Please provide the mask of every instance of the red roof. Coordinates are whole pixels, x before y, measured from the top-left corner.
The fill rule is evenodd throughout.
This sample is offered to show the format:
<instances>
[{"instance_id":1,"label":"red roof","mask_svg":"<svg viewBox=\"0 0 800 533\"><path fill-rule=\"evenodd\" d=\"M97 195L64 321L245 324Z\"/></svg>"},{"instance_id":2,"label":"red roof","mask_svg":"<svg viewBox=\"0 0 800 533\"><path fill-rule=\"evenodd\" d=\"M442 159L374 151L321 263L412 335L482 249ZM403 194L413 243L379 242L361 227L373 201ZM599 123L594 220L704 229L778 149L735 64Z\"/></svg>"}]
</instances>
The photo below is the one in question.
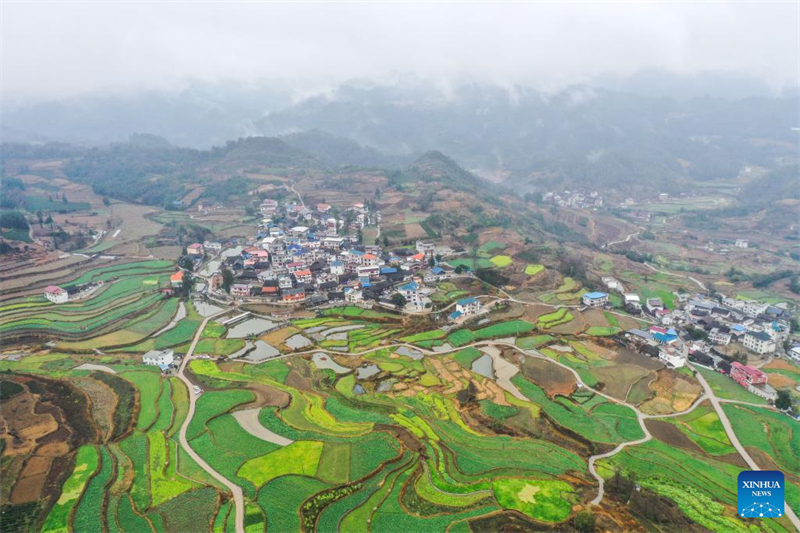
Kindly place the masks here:
<instances>
[{"instance_id":1,"label":"red roof","mask_svg":"<svg viewBox=\"0 0 800 533\"><path fill-rule=\"evenodd\" d=\"M182 281L184 277L184 273L183 271L179 271L170 276L170 280L173 281Z\"/></svg>"},{"instance_id":2,"label":"red roof","mask_svg":"<svg viewBox=\"0 0 800 533\"><path fill-rule=\"evenodd\" d=\"M423 253L419 253L412 256L412 259L419 261L423 260L425 256L425 254Z\"/></svg>"},{"instance_id":3,"label":"red roof","mask_svg":"<svg viewBox=\"0 0 800 533\"><path fill-rule=\"evenodd\" d=\"M198 243L194 243L186 247L189 249L202 248L202 244Z\"/></svg>"},{"instance_id":4,"label":"red roof","mask_svg":"<svg viewBox=\"0 0 800 533\"><path fill-rule=\"evenodd\" d=\"M51 285L49 286L48 286L44 289L45 293L54 294L59 294L66 291L58 286Z\"/></svg>"},{"instance_id":5,"label":"red roof","mask_svg":"<svg viewBox=\"0 0 800 533\"><path fill-rule=\"evenodd\" d=\"M305 270L300 270L296 272L295 273L296 276L311 276L312 274L310 270L308 269L303 269Z\"/></svg>"},{"instance_id":6,"label":"red roof","mask_svg":"<svg viewBox=\"0 0 800 533\"><path fill-rule=\"evenodd\" d=\"M363 259L376 259L376 256L370 253L369 253L362 255Z\"/></svg>"},{"instance_id":7,"label":"red roof","mask_svg":"<svg viewBox=\"0 0 800 533\"><path fill-rule=\"evenodd\" d=\"M278 287L270 286L265 286L263 287L262 288L262 293L277 293L278 291Z\"/></svg>"},{"instance_id":8,"label":"red roof","mask_svg":"<svg viewBox=\"0 0 800 533\"><path fill-rule=\"evenodd\" d=\"M738 362L733 362L732 367L737 369L753 377L760 377L765 374L759 369L748 365L744 365Z\"/></svg>"}]
</instances>

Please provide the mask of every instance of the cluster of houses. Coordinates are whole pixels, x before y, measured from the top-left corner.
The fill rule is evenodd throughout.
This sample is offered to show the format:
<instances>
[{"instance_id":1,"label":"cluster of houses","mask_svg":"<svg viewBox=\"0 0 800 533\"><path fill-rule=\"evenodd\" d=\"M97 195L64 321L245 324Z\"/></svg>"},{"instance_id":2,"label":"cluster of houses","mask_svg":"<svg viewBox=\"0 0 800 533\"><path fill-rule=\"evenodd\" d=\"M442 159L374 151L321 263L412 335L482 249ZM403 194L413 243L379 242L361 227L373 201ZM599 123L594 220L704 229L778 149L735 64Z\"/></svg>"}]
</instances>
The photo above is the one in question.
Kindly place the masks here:
<instances>
[{"instance_id":1,"label":"cluster of houses","mask_svg":"<svg viewBox=\"0 0 800 533\"><path fill-rule=\"evenodd\" d=\"M452 273L452 268L436 261L439 250L431 243L419 241L413 246L387 251L376 245L361 245L356 236L340 235L344 222L328 214L331 206L319 203L313 208L294 203L281 204L271 199L264 199L260 209L262 216L255 238L247 243L223 250L219 246L219 269L209 277L209 289L219 297L227 297L221 289L223 281L222 268L227 269L234 274L234 282L229 288L231 297L272 303L320 305L343 302L351 304L395 306L393 295L402 294L406 301L405 311L425 311L433 305L429 296L437 283ZM378 221L380 216L361 204L356 204L345 211L350 230ZM208 243L187 245L187 254L203 256L209 253ZM184 281L179 271L170 282L176 287Z\"/></svg>"},{"instance_id":2,"label":"cluster of houses","mask_svg":"<svg viewBox=\"0 0 800 533\"><path fill-rule=\"evenodd\" d=\"M561 207L568 207L578 209L589 209L603 206L603 200L600 194L596 191L589 192L581 190L565 190L561 192L548 192L544 194L542 198L543 202L552 204Z\"/></svg>"},{"instance_id":3,"label":"cluster of houses","mask_svg":"<svg viewBox=\"0 0 800 533\"><path fill-rule=\"evenodd\" d=\"M649 330L633 329L624 333L625 340L644 353L660 358L667 365L678 368L684 365L687 359L697 364L711 368L728 375L738 383L752 392L768 400L775 400L777 392L768 383L768 376L757 368L734 361L732 356L747 353L757 356L771 356L789 337L791 316L785 308L751 300L741 300L719 296L713 299L699 294L692 297L679 299L680 309L667 310L661 302L653 302L649 298L645 307L661 324L651 326ZM786 355L800 361L800 347L788 351Z\"/></svg>"}]
</instances>

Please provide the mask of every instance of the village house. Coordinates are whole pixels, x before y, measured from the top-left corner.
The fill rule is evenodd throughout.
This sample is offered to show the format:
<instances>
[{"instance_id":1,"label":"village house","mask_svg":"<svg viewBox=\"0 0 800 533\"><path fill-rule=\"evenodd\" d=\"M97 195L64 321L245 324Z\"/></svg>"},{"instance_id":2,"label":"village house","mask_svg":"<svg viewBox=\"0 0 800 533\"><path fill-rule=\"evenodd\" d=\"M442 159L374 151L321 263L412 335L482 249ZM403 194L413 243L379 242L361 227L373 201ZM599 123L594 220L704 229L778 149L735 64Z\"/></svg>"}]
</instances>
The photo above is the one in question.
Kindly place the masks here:
<instances>
[{"instance_id":1,"label":"village house","mask_svg":"<svg viewBox=\"0 0 800 533\"><path fill-rule=\"evenodd\" d=\"M457 301L456 306L456 311L460 312L464 315L472 315L476 314L480 312L482 308L481 303L474 297L469 297Z\"/></svg>"},{"instance_id":2,"label":"village house","mask_svg":"<svg viewBox=\"0 0 800 533\"><path fill-rule=\"evenodd\" d=\"M601 307L607 304L609 300L608 294L601 292L591 292L583 295L582 300L583 304L589 307Z\"/></svg>"},{"instance_id":3,"label":"village house","mask_svg":"<svg viewBox=\"0 0 800 533\"><path fill-rule=\"evenodd\" d=\"M674 368L680 368L686 365L686 359L679 350L674 346L667 345L659 347L659 358L664 364Z\"/></svg>"},{"instance_id":4,"label":"village house","mask_svg":"<svg viewBox=\"0 0 800 533\"><path fill-rule=\"evenodd\" d=\"M722 329L718 327L714 327L708 334L709 341L717 345L728 345L730 342L732 337L729 331L724 331L728 329L726 328Z\"/></svg>"},{"instance_id":5,"label":"village house","mask_svg":"<svg viewBox=\"0 0 800 533\"><path fill-rule=\"evenodd\" d=\"M142 357L143 363L147 365L157 366L170 365L174 362L174 353L172 349L167 349L165 350L151 350L145 353Z\"/></svg>"},{"instance_id":6,"label":"village house","mask_svg":"<svg viewBox=\"0 0 800 533\"><path fill-rule=\"evenodd\" d=\"M601 278L603 283L609 291L615 291L620 293L624 293L624 288L622 284L618 280L613 277L607 276Z\"/></svg>"},{"instance_id":7,"label":"village house","mask_svg":"<svg viewBox=\"0 0 800 533\"><path fill-rule=\"evenodd\" d=\"M200 257L204 255L204 249L202 244L198 243L194 243L187 246L187 254L196 257Z\"/></svg>"},{"instance_id":8,"label":"village house","mask_svg":"<svg viewBox=\"0 0 800 533\"><path fill-rule=\"evenodd\" d=\"M746 349L758 354L762 355L775 352L776 348L775 340L771 338L768 334L762 331L755 331L749 330L744 334L742 343Z\"/></svg>"},{"instance_id":9,"label":"village house","mask_svg":"<svg viewBox=\"0 0 800 533\"><path fill-rule=\"evenodd\" d=\"M68 291L58 286L51 285L44 288L44 294L47 299L53 303L57 304L64 303L68 302L69 298Z\"/></svg>"},{"instance_id":10,"label":"village house","mask_svg":"<svg viewBox=\"0 0 800 533\"><path fill-rule=\"evenodd\" d=\"M245 297L250 296L251 288L249 284L240 283L236 283L231 286L231 294L234 296Z\"/></svg>"},{"instance_id":11,"label":"village house","mask_svg":"<svg viewBox=\"0 0 800 533\"><path fill-rule=\"evenodd\" d=\"M282 289L281 292L282 300L285 302L295 302L304 300L306 296L304 288L297 288L293 289Z\"/></svg>"},{"instance_id":12,"label":"village house","mask_svg":"<svg viewBox=\"0 0 800 533\"><path fill-rule=\"evenodd\" d=\"M733 362L731 366L730 377L749 391L770 401L774 401L777 396L775 389L768 384L768 375L759 369L748 365L744 365L738 362Z\"/></svg>"},{"instance_id":13,"label":"village house","mask_svg":"<svg viewBox=\"0 0 800 533\"><path fill-rule=\"evenodd\" d=\"M179 270L170 276L170 283L172 288L180 288L183 286L184 276L185 275L183 270Z\"/></svg>"}]
</instances>

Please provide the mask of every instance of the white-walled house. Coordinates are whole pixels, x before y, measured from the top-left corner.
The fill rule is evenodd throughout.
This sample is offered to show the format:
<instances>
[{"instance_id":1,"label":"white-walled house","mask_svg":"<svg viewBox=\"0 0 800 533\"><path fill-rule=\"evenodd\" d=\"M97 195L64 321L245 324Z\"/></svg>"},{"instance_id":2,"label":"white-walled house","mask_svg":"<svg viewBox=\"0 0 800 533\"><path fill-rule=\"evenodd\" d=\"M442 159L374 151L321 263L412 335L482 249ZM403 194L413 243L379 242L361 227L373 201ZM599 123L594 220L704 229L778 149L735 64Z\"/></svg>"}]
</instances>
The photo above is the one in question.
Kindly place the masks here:
<instances>
[{"instance_id":1,"label":"white-walled house","mask_svg":"<svg viewBox=\"0 0 800 533\"><path fill-rule=\"evenodd\" d=\"M69 298L68 293L65 289L57 286L52 285L48 286L44 289L44 294L47 299L53 303L58 304L67 302Z\"/></svg>"},{"instance_id":2,"label":"white-walled house","mask_svg":"<svg viewBox=\"0 0 800 533\"><path fill-rule=\"evenodd\" d=\"M159 366L172 364L174 360L174 353L172 349L165 350L151 350L143 355L143 363L147 365Z\"/></svg>"}]
</instances>

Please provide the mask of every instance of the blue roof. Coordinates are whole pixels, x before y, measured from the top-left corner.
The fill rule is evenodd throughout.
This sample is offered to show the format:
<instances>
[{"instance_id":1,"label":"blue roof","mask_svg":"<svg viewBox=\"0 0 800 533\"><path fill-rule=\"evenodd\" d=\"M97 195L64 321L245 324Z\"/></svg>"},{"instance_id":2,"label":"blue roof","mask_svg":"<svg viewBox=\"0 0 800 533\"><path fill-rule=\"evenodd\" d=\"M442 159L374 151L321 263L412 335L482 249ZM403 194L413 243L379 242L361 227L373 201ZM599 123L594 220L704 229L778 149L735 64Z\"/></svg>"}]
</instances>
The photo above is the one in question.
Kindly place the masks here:
<instances>
[{"instance_id":1,"label":"blue roof","mask_svg":"<svg viewBox=\"0 0 800 533\"><path fill-rule=\"evenodd\" d=\"M594 299L598 299L607 297L609 296L605 293L601 292L590 292L592 293L587 293L582 296L585 298Z\"/></svg>"},{"instance_id":2,"label":"blue roof","mask_svg":"<svg viewBox=\"0 0 800 533\"><path fill-rule=\"evenodd\" d=\"M335 260L337 261L333 261L329 264L332 266L343 266L343 262L341 261Z\"/></svg>"},{"instance_id":3,"label":"blue roof","mask_svg":"<svg viewBox=\"0 0 800 533\"><path fill-rule=\"evenodd\" d=\"M355 255L360 256L365 254L366 253L358 250L352 249L350 250L349 250L352 255Z\"/></svg>"},{"instance_id":4,"label":"blue roof","mask_svg":"<svg viewBox=\"0 0 800 533\"><path fill-rule=\"evenodd\" d=\"M440 267L436 266L431 269L431 271L435 274L440 274L444 272L444 270Z\"/></svg>"},{"instance_id":5,"label":"blue roof","mask_svg":"<svg viewBox=\"0 0 800 533\"><path fill-rule=\"evenodd\" d=\"M397 269L393 267L383 267L380 269L380 273L383 274L397 273Z\"/></svg>"},{"instance_id":6,"label":"blue roof","mask_svg":"<svg viewBox=\"0 0 800 533\"><path fill-rule=\"evenodd\" d=\"M671 342L677 339L677 336L675 335L664 334L659 332L653 333L653 338L657 341L664 344Z\"/></svg>"},{"instance_id":7,"label":"blue roof","mask_svg":"<svg viewBox=\"0 0 800 533\"><path fill-rule=\"evenodd\" d=\"M399 290L406 291L414 291L418 290L419 286L416 282L410 282L399 287Z\"/></svg>"},{"instance_id":8,"label":"blue roof","mask_svg":"<svg viewBox=\"0 0 800 533\"><path fill-rule=\"evenodd\" d=\"M161 371L165 371L169 369L169 365L165 364L161 364L159 365L158 365Z\"/></svg>"},{"instance_id":9,"label":"blue roof","mask_svg":"<svg viewBox=\"0 0 800 533\"><path fill-rule=\"evenodd\" d=\"M730 326L730 329L732 329L736 331L745 331L746 328L744 326L737 324Z\"/></svg>"},{"instance_id":10,"label":"blue roof","mask_svg":"<svg viewBox=\"0 0 800 533\"><path fill-rule=\"evenodd\" d=\"M463 312L462 314L460 311L455 311L449 315L449 318L454 320L462 316Z\"/></svg>"},{"instance_id":11,"label":"blue roof","mask_svg":"<svg viewBox=\"0 0 800 533\"><path fill-rule=\"evenodd\" d=\"M459 300L458 299L457 305L462 305L462 306L476 303L477 299L473 297L470 297Z\"/></svg>"}]
</instances>

